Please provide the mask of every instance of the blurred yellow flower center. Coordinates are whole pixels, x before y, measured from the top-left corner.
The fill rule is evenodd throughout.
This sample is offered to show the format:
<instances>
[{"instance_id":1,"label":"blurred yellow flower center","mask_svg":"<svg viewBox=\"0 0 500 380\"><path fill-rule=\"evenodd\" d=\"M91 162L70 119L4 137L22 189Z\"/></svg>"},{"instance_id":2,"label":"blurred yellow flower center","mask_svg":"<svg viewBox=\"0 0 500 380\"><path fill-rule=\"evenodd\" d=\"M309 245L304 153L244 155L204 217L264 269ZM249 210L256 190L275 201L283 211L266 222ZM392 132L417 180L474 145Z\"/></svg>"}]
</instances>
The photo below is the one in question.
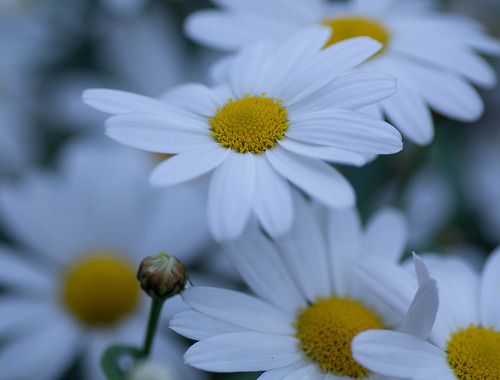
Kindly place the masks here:
<instances>
[{"instance_id":1,"label":"blurred yellow flower center","mask_svg":"<svg viewBox=\"0 0 500 380\"><path fill-rule=\"evenodd\" d=\"M349 16L345 16L341 17L324 20L321 24L325 26L330 26L332 29L332 33L330 38L324 47L327 47L338 42L355 37L368 36L384 45L381 50L376 54L379 54L385 48L388 41L389 41L390 35L387 29L379 22L375 20L367 19L361 17Z\"/></svg>"},{"instance_id":2,"label":"blurred yellow flower center","mask_svg":"<svg viewBox=\"0 0 500 380\"><path fill-rule=\"evenodd\" d=\"M138 300L139 292L139 286L133 267L119 255L108 252L95 252L74 263L67 272L63 284L63 302L78 319L89 325L110 325L133 310Z\"/></svg>"},{"instance_id":3,"label":"blurred yellow flower center","mask_svg":"<svg viewBox=\"0 0 500 380\"><path fill-rule=\"evenodd\" d=\"M447 343L447 361L457 378L465 380L471 380L480 379L489 380L500 379L500 333L492 328L476 327L472 325L468 328L451 334L451 338Z\"/></svg>"},{"instance_id":4,"label":"blurred yellow flower center","mask_svg":"<svg viewBox=\"0 0 500 380\"><path fill-rule=\"evenodd\" d=\"M282 105L282 101L277 99L266 97L264 93L259 96L251 96L246 94L244 98L234 101L230 98L227 104L220 109L218 109L215 117L208 120L211 125L211 136L224 147L234 150L240 153L250 152L256 154L260 154L264 151L273 147L277 141L283 139L285 132L289 126L287 118L288 116L286 108Z\"/></svg>"},{"instance_id":5,"label":"blurred yellow flower center","mask_svg":"<svg viewBox=\"0 0 500 380\"><path fill-rule=\"evenodd\" d=\"M370 329L380 329L384 327L380 322L378 317L361 304L355 301L346 299L330 298L319 302L301 310L301 314L296 321L295 325L297 332L296 337L300 339L300 346L307 358L317 363L324 372L342 376L348 376L352 378L361 378L369 374L368 370L356 362L351 355L351 342L355 335L362 331Z\"/></svg>"}]
</instances>

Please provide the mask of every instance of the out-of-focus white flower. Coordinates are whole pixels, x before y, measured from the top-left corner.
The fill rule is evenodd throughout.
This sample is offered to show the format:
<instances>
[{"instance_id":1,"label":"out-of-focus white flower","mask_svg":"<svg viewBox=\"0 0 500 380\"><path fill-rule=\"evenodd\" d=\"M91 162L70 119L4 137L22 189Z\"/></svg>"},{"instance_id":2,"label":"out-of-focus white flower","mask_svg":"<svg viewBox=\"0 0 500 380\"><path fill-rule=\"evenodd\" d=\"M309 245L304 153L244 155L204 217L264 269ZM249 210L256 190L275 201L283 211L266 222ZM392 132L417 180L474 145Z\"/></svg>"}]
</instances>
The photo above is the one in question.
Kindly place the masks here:
<instances>
[{"instance_id":1,"label":"out-of-focus white flower","mask_svg":"<svg viewBox=\"0 0 500 380\"><path fill-rule=\"evenodd\" d=\"M326 0L248 0L238 1L214 0L221 9L196 12L188 18L185 29L188 35L200 42L222 49L232 50L263 40L279 40L313 23L331 26L333 30L332 36L327 45L352 37L369 36L384 44L381 51L358 68L364 71L378 71L392 74L397 78L399 91L396 95L370 108L367 112L378 114L384 113L407 138L418 144L428 144L433 138L434 132L432 118L428 107L448 117L461 121L472 121L478 119L484 110L482 100L469 82L482 87L492 87L496 81L495 72L476 52L500 55L500 43L486 35L482 27L473 21L462 17L439 13L433 10L432 2L419 0L354 0L332 3Z\"/></svg>"},{"instance_id":2,"label":"out-of-focus white flower","mask_svg":"<svg viewBox=\"0 0 500 380\"><path fill-rule=\"evenodd\" d=\"M107 10L119 16L126 16L130 17L136 15L144 10L145 6L148 2L148 0L99 0L99 3Z\"/></svg>"},{"instance_id":3,"label":"out-of-focus white flower","mask_svg":"<svg viewBox=\"0 0 500 380\"><path fill-rule=\"evenodd\" d=\"M427 165L416 172L409 182L403 195L403 199L408 219L410 235L409 240L409 246L417 250L423 248L428 248L435 240L438 234L449 221L456 206L456 196L445 172L437 167Z\"/></svg>"},{"instance_id":4,"label":"out-of-focus white flower","mask_svg":"<svg viewBox=\"0 0 500 380\"><path fill-rule=\"evenodd\" d=\"M170 11L157 6L152 5L145 9L128 17L112 17L112 15L97 13L92 20L93 31L92 35L93 47L96 51L95 64L102 73L98 74L89 71L73 70L57 75L46 88L47 95L46 99L42 99L44 116L49 122L52 128L93 132L100 129L106 117L100 112L89 110L81 101L81 92L90 87L112 87L128 91L139 92L149 96L156 96L181 83L196 78L204 81L206 78L194 55L188 55L186 43L181 34L179 22Z\"/></svg>"},{"instance_id":5,"label":"out-of-focus white flower","mask_svg":"<svg viewBox=\"0 0 500 380\"><path fill-rule=\"evenodd\" d=\"M29 104L30 97L41 81L41 77L39 71L42 65L49 62L60 54L62 47L56 39L56 30L51 23L47 13L40 7L22 7L18 10L10 9L8 5L0 5L0 95L24 104Z\"/></svg>"},{"instance_id":6,"label":"out-of-focus white flower","mask_svg":"<svg viewBox=\"0 0 500 380\"><path fill-rule=\"evenodd\" d=\"M152 165L152 156L106 142L87 141L74 143L61 154L60 173L28 172L23 183L3 184L0 193L0 214L5 229L23 248L19 250L5 246L0 247L0 283L7 289L0 297L0 333L3 343L0 356L1 377L7 379L22 378L53 379L58 377L82 354L84 379L104 379L100 366L100 357L107 345L119 343L139 345L143 338L148 308L146 297L141 291L135 274L141 259L164 249L187 261L208 247L211 241L204 218L199 218L205 208L203 190L193 184L160 192L148 187L145 180ZM181 344L157 339L152 358L163 361L182 379L199 377L180 361Z\"/></svg>"},{"instance_id":7,"label":"out-of-focus white flower","mask_svg":"<svg viewBox=\"0 0 500 380\"><path fill-rule=\"evenodd\" d=\"M41 147L36 137L37 135L34 129L33 122L25 110L20 105L0 97L0 176L7 175L19 175L37 159L41 151Z\"/></svg>"},{"instance_id":8,"label":"out-of-focus white flower","mask_svg":"<svg viewBox=\"0 0 500 380\"><path fill-rule=\"evenodd\" d=\"M470 203L471 209L478 218L479 224L479 229L487 238L496 243L500 243L500 148L500 128L498 124L498 105L500 101L500 95L491 106L491 115L486 115L485 121L476 126L482 129L482 133L472 134L465 139L461 147L462 154L459 158L460 165L464 169L460 173L463 187L466 198Z\"/></svg>"},{"instance_id":9,"label":"out-of-focus white flower","mask_svg":"<svg viewBox=\"0 0 500 380\"><path fill-rule=\"evenodd\" d=\"M322 50L331 30L323 27L312 27L293 36L275 51L272 44L264 44L243 52L228 66L229 80L222 85L212 88L193 83L182 85L167 93L162 100L111 90L88 89L83 96L84 103L114 115L106 121L106 134L121 143L149 151L176 154L157 166L150 179L155 186L166 186L183 182L210 172L211 176L208 194L208 209L209 227L217 240L234 239L241 235L251 214L255 214L270 235L278 236L290 229L294 216L290 182L300 188L310 196L331 207L344 208L354 205L355 194L349 182L334 168L324 161L361 166L378 154L395 153L401 149L401 137L395 128L380 119L355 111L391 95L396 91L394 79L386 74L370 73L344 73L376 52L381 46L376 41L363 37L346 41Z\"/></svg>"},{"instance_id":10,"label":"out-of-focus white flower","mask_svg":"<svg viewBox=\"0 0 500 380\"><path fill-rule=\"evenodd\" d=\"M173 13L156 6L151 6L149 9L132 18L105 18L100 26L101 34L97 42L98 54L103 67L115 77L120 89L139 93L149 96L157 96L176 85L194 78L199 78L202 71L193 57L188 54L186 42L181 33L179 22Z\"/></svg>"},{"instance_id":11,"label":"out-of-focus white flower","mask_svg":"<svg viewBox=\"0 0 500 380\"><path fill-rule=\"evenodd\" d=\"M202 369L219 372L265 371L259 379L291 378L304 379L323 379L372 378L369 372L353 360L350 351L350 343L355 334L366 329L386 327L429 331L434 319L420 318L424 311L430 315L437 306L437 292L433 281L427 281L418 292L418 305L412 306L408 316L394 314L372 296L368 288L361 285L357 273L357 265L369 257L376 257L382 262L395 264L400 257L406 238L406 230L403 216L394 210L383 210L374 217L363 231L356 212L352 209L341 211L327 211L323 208L315 209L299 198L297 204L301 217L296 220L290 234L273 243L254 225L249 226L242 238L224 245L228 256L257 297L223 289L192 287L182 294L183 300L193 309L183 311L173 317L170 326L173 330L189 338L200 340L185 353L186 363Z\"/></svg>"},{"instance_id":12,"label":"out-of-focus white flower","mask_svg":"<svg viewBox=\"0 0 500 380\"><path fill-rule=\"evenodd\" d=\"M481 277L464 263L455 259L446 259L435 257L424 259L433 278L437 281L439 292L439 308L434 326L430 335L430 342L422 338L399 332L378 330L363 332L353 340L353 355L361 363L377 373L409 379L429 379L452 380L469 378L474 379L495 379L500 377L500 304L498 300L498 290L500 286L500 247L491 254L485 265Z\"/></svg>"}]
</instances>

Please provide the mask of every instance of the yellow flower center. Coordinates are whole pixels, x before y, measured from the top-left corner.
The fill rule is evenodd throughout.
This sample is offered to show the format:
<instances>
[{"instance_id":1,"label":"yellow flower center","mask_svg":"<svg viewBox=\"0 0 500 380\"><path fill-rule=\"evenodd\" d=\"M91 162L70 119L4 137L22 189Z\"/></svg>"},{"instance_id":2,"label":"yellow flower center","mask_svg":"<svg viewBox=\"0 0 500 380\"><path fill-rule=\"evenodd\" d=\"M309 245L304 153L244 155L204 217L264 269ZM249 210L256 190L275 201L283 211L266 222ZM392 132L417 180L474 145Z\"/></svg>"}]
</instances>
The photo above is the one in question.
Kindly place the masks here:
<instances>
[{"instance_id":1,"label":"yellow flower center","mask_svg":"<svg viewBox=\"0 0 500 380\"><path fill-rule=\"evenodd\" d=\"M296 337L300 339L300 346L307 358L317 363L324 372L342 376L348 376L352 378L361 378L369 374L368 370L356 362L351 355L351 341L357 333L370 329L380 329L384 327L380 322L378 317L361 304L355 301L346 299L331 298L319 302L301 310L301 314L296 321L295 325L297 332Z\"/></svg>"},{"instance_id":2,"label":"yellow flower center","mask_svg":"<svg viewBox=\"0 0 500 380\"><path fill-rule=\"evenodd\" d=\"M500 379L500 333L492 328L476 327L472 325L466 329L460 329L458 332L451 334L451 338L447 343L447 361L457 378L465 380L489 380Z\"/></svg>"},{"instance_id":3,"label":"yellow flower center","mask_svg":"<svg viewBox=\"0 0 500 380\"><path fill-rule=\"evenodd\" d=\"M353 16L343 16L341 17L324 20L321 24L325 26L330 26L332 29L332 33L330 38L324 47L327 47L335 43L348 39L356 37L367 36L383 44L382 49L377 54L381 53L390 39L390 35L387 29L379 21Z\"/></svg>"},{"instance_id":4,"label":"yellow flower center","mask_svg":"<svg viewBox=\"0 0 500 380\"><path fill-rule=\"evenodd\" d=\"M215 139L219 143L224 147L234 150L240 153L250 152L256 154L260 154L264 151L273 147L277 141L283 139L285 132L289 126L287 118L288 116L286 108L282 105L283 101L272 98L267 98L264 93L259 96L251 96L247 94L241 99L234 101L230 98L227 104L222 107L222 109L218 109L215 117L209 119L211 134Z\"/></svg>"},{"instance_id":5,"label":"yellow flower center","mask_svg":"<svg viewBox=\"0 0 500 380\"><path fill-rule=\"evenodd\" d=\"M67 308L81 321L89 325L110 325L133 310L138 300L139 292L139 285L132 266L119 255L108 252L95 252L74 263L68 270L64 279L62 290L62 299Z\"/></svg>"}]
</instances>

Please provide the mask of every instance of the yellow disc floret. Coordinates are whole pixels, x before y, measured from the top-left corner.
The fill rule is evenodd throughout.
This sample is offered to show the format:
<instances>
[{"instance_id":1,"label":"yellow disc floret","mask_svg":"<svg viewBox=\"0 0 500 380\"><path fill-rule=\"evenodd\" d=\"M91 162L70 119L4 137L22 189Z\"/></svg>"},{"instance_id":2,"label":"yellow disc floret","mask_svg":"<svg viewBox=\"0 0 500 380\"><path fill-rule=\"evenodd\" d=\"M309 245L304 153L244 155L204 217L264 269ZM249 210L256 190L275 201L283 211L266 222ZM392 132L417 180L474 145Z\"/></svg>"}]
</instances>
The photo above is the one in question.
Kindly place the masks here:
<instances>
[{"instance_id":1,"label":"yellow disc floret","mask_svg":"<svg viewBox=\"0 0 500 380\"><path fill-rule=\"evenodd\" d=\"M89 325L110 325L133 310L137 302L139 294L139 285L132 267L119 255L106 252L97 252L87 255L72 265L67 272L62 285L62 299L67 308L82 322Z\"/></svg>"},{"instance_id":2,"label":"yellow disc floret","mask_svg":"<svg viewBox=\"0 0 500 380\"><path fill-rule=\"evenodd\" d=\"M351 354L351 342L355 335L362 331L370 329L379 329L384 328L380 322L378 317L361 304L353 300L333 298L316 303L301 311L301 315L297 318L295 326L297 331L296 337L300 339L300 347L305 353L307 358L317 363L324 372L342 376L348 376L352 378L361 378L368 375L369 371L354 360Z\"/></svg>"},{"instance_id":3,"label":"yellow disc floret","mask_svg":"<svg viewBox=\"0 0 500 380\"><path fill-rule=\"evenodd\" d=\"M450 368L454 370L455 376L460 379L467 380L493 380L500 379L500 332L496 331L491 328L479 327L471 325L468 329L462 329L455 333L451 334L451 338L447 343L447 360Z\"/></svg>"},{"instance_id":4,"label":"yellow disc floret","mask_svg":"<svg viewBox=\"0 0 500 380\"><path fill-rule=\"evenodd\" d=\"M390 35L387 29L379 21L353 16L344 16L325 20L320 24L332 27L332 34L325 46L326 47L338 42L355 37L368 36L384 45L379 53L384 49L390 38Z\"/></svg>"},{"instance_id":5,"label":"yellow disc floret","mask_svg":"<svg viewBox=\"0 0 500 380\"><path fill-rule=\"evenodd\" d=\"M215 139L219 143L224 147L234 150L240 153L250 152L256 154L260 154L264 151L273 147L277 141L283 139L285 132L289 125L287 120L288 116L286 108L282 105L283 101L272 98L266 97L264 93L259 96L254 96L246 95L242 98L234 101L230 98L227 104L220 109L218 109L215 117L209 119L211 134Z\"/></svg>"}]
</instances>

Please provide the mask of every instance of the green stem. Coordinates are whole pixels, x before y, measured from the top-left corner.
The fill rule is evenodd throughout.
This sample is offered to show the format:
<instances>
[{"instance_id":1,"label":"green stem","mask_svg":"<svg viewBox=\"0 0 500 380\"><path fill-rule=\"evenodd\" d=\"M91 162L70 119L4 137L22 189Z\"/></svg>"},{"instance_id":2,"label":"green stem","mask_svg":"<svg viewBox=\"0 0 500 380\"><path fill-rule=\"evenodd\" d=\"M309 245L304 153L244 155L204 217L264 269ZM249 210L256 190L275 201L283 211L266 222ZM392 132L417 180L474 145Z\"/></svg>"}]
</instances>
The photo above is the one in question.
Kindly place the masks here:
<instances>
[{"instance_id":1,"label":"green stem","mask_svg":"<svg viewBox=\"0 0 500 380\"><path fill-rule=\"evenodd\" d=\"M163 306L164 300L159 299L155 297L152 297L152 301L147 330L142 351L141 357L146 358L148 357L151 349L157 326L162 306Z\"/></svg>"}]
</instances>

